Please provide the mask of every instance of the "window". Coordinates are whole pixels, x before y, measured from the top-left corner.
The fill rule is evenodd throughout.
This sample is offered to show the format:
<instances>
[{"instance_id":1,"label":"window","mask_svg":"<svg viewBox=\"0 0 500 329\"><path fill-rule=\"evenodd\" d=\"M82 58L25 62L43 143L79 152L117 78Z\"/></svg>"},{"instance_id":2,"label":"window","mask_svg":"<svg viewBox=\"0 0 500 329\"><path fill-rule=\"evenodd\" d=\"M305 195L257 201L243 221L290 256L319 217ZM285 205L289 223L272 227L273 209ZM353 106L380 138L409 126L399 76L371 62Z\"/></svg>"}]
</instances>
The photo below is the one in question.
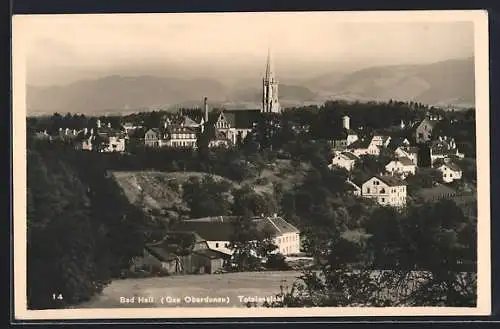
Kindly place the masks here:
<instances>
[{"instance_id":1,"label":"window","mask_svg":"<svg viewBox=\"0 0 500 329\"><path fill-rule=\"evenodd\" d=\"M229 247L229 243L225 243L224 245L227 249Z\"/></svg>"},{"instance_id":2,"label":"window","mask_svg":"<svg viewBox=\"0 0 500 329\"><path fill-rule=\"evenodd\" d=\"M215 246L217 249L219 247L219 243L216 243Z\"/></svg>"},{"instance_id":3,"label":"window","mask_svg":"<svg viewBox=\"0 0 500 329\"><path fill-rule=\"evenodd\" d=\"M385 202L385 198L381 198L381 201L384 202Z\"/></svg>"},{"instance_id":4,"label":"window","mask_svg":"<svg viewBox=\"0 0 500 329\"><path fill-rule=\"evenodd\" d=\"M367 188L366 191L366 193L370 193L370 188Z\"/></svg>"}]
</instances>

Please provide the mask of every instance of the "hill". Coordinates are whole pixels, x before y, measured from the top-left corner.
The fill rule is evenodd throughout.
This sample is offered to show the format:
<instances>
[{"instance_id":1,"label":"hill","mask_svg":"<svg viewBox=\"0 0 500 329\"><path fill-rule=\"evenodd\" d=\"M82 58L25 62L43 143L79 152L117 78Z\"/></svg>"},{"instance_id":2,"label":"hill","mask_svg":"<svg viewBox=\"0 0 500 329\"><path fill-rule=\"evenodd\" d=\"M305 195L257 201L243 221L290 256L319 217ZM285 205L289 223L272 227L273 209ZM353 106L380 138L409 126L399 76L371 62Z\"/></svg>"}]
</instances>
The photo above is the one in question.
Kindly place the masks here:
<instances>
[{"instance_id":1,"label":"hill","mask_svg":"<svg viewBox=\"0 0 500 329\"><path fill-rule=\"evenodd\" d=\"M386 100L390 99L419 101L428 104L432 104L473 106L475 102L475 89L474 58L450 60L424 65L401 65L366 68L340 77L336 74L332 75L328 84L328 76L322 76L317 82L311 81L322 89L322 94L339 98L367 100Z\"/></svg>"},{"instance_id":2,"label":"hill","mask_svg":"<svg viewBox=\"0 0 500 329\"><path fill-rule=\"evenodd\" d=\"M297 183L302 180L309 165L303 164L299 170L295 169L289 160L277 160L274 164L263 170L260 176L248 179L239 184L224 177L216 175L198 172L174 172L140 171L134 172L116 171L110 172L111 177L116 181L118 185L123 191L130 203L141 207L145 210L151 209L158 210L166 210L176 212L188 211L187 206L183 200L182 191L183 185L193 177L202 178L209 175L216 181L227 183L228 200L232 202L231 190L240 188L245 185L249 185L259 194L265 195L274 193L273 186L274 182L282 184L284 190L291 188Z\"/></svg>"},{"instance_id":3,"label":"hill","mask_svg":"<svg viewBox=\"0 0 500 329\"><path fill-rule=\"evenodd\" d=\"M249 103L251 108L260 108L261 96L260 79L244 79L230 86L226 86L216 79L202 78L183 79L171 77L159 77L150 75L136 76L111 75L103 78L84 80L63 86L27 86L28 112L32 115L57 112L80 112L86 114L121 113L155 108L173 109L182 106L200 106L204 96L208 97L212 106L221 106L230 107L236 104ZM412 100L430 104L436 104L462 106L473 106L475 102L475 90L474 62L473 57L420 65L408 65L380 66L362 69L354 72L338 71L303 80L286 80L294 83L281 83L279 87L280 101L284 106L298 106L313 102L317 103L332 99L361 100Z\"/></svg>"}]
</instances>

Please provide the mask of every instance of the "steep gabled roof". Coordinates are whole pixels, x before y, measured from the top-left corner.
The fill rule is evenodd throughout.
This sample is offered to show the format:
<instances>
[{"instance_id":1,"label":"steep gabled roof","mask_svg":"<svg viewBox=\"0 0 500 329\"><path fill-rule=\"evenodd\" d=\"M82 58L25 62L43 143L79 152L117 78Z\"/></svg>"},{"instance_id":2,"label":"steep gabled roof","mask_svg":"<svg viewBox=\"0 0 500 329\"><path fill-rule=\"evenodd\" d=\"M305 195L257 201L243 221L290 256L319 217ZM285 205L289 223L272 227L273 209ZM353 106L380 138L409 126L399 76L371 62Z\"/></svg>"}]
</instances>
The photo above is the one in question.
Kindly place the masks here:
<instances>
[{"instance_id":1,"label":"steep gabled roof","mask_svg":"<svg viewBox=\"0 0 500 329\"><path fill-rule=\"evenodd\" d=\"M457 172L461 171L461 168L456 164L452 162L448 162L446 163L440 163L435 166L437 168L441 168L439 167L445 166L452 170Z\"/></svg>"},{"instance_id":2,"label":"steep gabled roof","mask_svg":"<svg viewBox=\"0 0 500 329\"><path fill-rule=\"evenodd\" d=\"M401 157L397 159L399 160L398 161L402 163L405 166L409 166L414 165L414 164L411 159L410 159L407 157Z\"/></svg>"},{"instance_id":3,"label":"steep gabled roof","mask_svg":"<svg viewBox=\"0 0 500 329\"><path fill-rule=\"evenodd\" d=\"M383 182L389 186L402 186L406 185L406 182L399 178L395 176L389 175L376 175L378 176L373 176L375 177ZM365 183L369 180L373 178L373 177L365 181Z\"/></svg>"},{"instance_id":4,"label":"steep gabled roof","mask_svg":"<svg viewBox=\"0 0 500 329\"><path fill-rule=\"evenodd\" d=\"M254 124L258 122L261 116L260 110L224 110L224 115L229 124L232 128L241 129L252 129Z\"/></svg>"},{"instance_id":5,"label":"steep gabled roof","mask_svg":"<svg viewBox=\"0 0 500 329\"><path fill-rule=\"evenodd\" d=\"M235 216L218 216L180 221L174 225L174 230L189 231L193 231L199 234L204 239L208 241L228 241L232 238L234 230L234 221L238 218ZM263 238L265 233L267 232L274 236L294 232L299 232L297 228L290 224L280 217L257 217L253 219L257 226L258 231L261 233Z\"/></svg>"},{"instance_id":6,"label":"steep gabled roof","mask_svg":"<svg viewBox=\"0 0 500 329\"><path fill-rule=\"evenodd\" d=\"M200 124L204 116L203 110L200 108L194 108L192 109L182 109L182 116L187 117L191 120L195 122L196 124Z\"/></svg>"},{"instance_id":7,"label":"steep gabled roof","mask_svg":"<svg viewBox=\"0 0 500 329\"><path fill-rule=\"evenodd\" d=\"M349 149L367 149L371 143L371 140L367 139L359 139L346 147Z\"/></svg>"},{"instance_id":8,"label":"steep gabled roof","mask_svg":"<svg viewBox=\"0 0 500 329\"><path fill-rule=\"evenodd\" d=\"M339 154L345 158L345 159L350 160L356 161L360 159L355 155L353 153L347 152L342 152Z\"/></svg>"}]
</instances>

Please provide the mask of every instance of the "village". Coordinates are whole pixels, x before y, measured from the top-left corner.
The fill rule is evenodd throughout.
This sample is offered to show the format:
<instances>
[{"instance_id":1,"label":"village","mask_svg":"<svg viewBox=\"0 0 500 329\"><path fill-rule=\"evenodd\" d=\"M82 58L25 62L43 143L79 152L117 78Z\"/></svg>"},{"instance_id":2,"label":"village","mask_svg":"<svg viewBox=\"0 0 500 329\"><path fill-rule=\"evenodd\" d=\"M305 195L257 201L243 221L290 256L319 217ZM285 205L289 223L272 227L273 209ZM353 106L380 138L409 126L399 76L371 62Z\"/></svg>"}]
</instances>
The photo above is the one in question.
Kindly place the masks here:
<instances>
[{"instance_id":1,"label":"village","mask_svg":"<svg viewBox=\"0 0 500 329\"><path fill-rule=\"evenodd\" d=\"M462 193L452 186L463 179L462 169L455 162L465 159L452 136L434 136L433 129L442 118L436 115L428 115L419 121L399 123L396 136L374 133L367 136L361 127L351 127L349 116L345 115L341 118L341 128L328 141L332 151L328 167L332 170L341 169L351 173L366 156L376 159L383 153L389 156L383 166L385 170L376 175L362 179L348 175L345 183L352 188L350 193L358 197L372 200L381 206L387 206L402 209L406 206L408 197L407 182L420 168L430 168L439 174L439 182L418 191L417 195L428 201L435 201L440 199L469 200L461 203L469 204L474 197L473 193ZM209 110L208 100L205 96L202 108L185 110L165 115L156 127L147 128L134 122L121 122L119 127L114 126L104 118L96 119L94 126L78 130L60 126L55 136L44 131L35 133L37 139L60 140L71 144L74 149L84 152L118 153L127 154L129 145L139 145L145 149L190 149L194 152L198 148L200 136L207 131L212 131L208 148L236 148L249 136L255 136L263 110ZM145 268L149 271L160 271L168 274L219 273L225 272L233 254L231 242L234 216L217 216L184 220L170 229L162 239L145 245L143 256L133 259L132 272ZM301 246L300 230L279 215L273 214L253 217L259 232L266 232L271 235L276 248L273 252L283 255L289 264L312 262ZM308 127L292 126L293 131L307 131ZM469 212L476 210L465 207Z\"/></svg>"}]
</instances>

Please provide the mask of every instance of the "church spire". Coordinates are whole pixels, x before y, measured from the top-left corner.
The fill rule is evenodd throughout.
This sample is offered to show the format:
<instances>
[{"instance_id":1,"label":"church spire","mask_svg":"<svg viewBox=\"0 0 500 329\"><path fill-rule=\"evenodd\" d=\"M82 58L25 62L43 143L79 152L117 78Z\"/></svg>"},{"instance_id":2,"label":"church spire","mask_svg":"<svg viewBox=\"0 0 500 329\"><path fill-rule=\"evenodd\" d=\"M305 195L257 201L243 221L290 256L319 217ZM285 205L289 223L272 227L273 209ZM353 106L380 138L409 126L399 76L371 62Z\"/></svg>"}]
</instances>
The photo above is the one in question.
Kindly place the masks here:
<instances>
[{"instance_id":1,"label":"church spire","mask_svg":"<svg viewBox=\"0 0 500 329\"><path fill-rule=\"evenodd\" d=\"M272 61L271 53L271 49L272 48L268 47L267 60L266 65L265 78L267 81L271 81L274 80L274 75Z\"/></svg>"},{"instance_id":2,"label":"church spire","mask_svg":"<svg viewBox=\"0 0 500 329\"><path fill-rule=\"evenodd\" d=\"M268 47L268 53L267 57L265 74L263 78L262 106L262 112L272 112L277 113L281 112L281 108L279 103L278 94L278 82L275 77L274 73L270 47Z\"/></svg>"}]
</instances>

